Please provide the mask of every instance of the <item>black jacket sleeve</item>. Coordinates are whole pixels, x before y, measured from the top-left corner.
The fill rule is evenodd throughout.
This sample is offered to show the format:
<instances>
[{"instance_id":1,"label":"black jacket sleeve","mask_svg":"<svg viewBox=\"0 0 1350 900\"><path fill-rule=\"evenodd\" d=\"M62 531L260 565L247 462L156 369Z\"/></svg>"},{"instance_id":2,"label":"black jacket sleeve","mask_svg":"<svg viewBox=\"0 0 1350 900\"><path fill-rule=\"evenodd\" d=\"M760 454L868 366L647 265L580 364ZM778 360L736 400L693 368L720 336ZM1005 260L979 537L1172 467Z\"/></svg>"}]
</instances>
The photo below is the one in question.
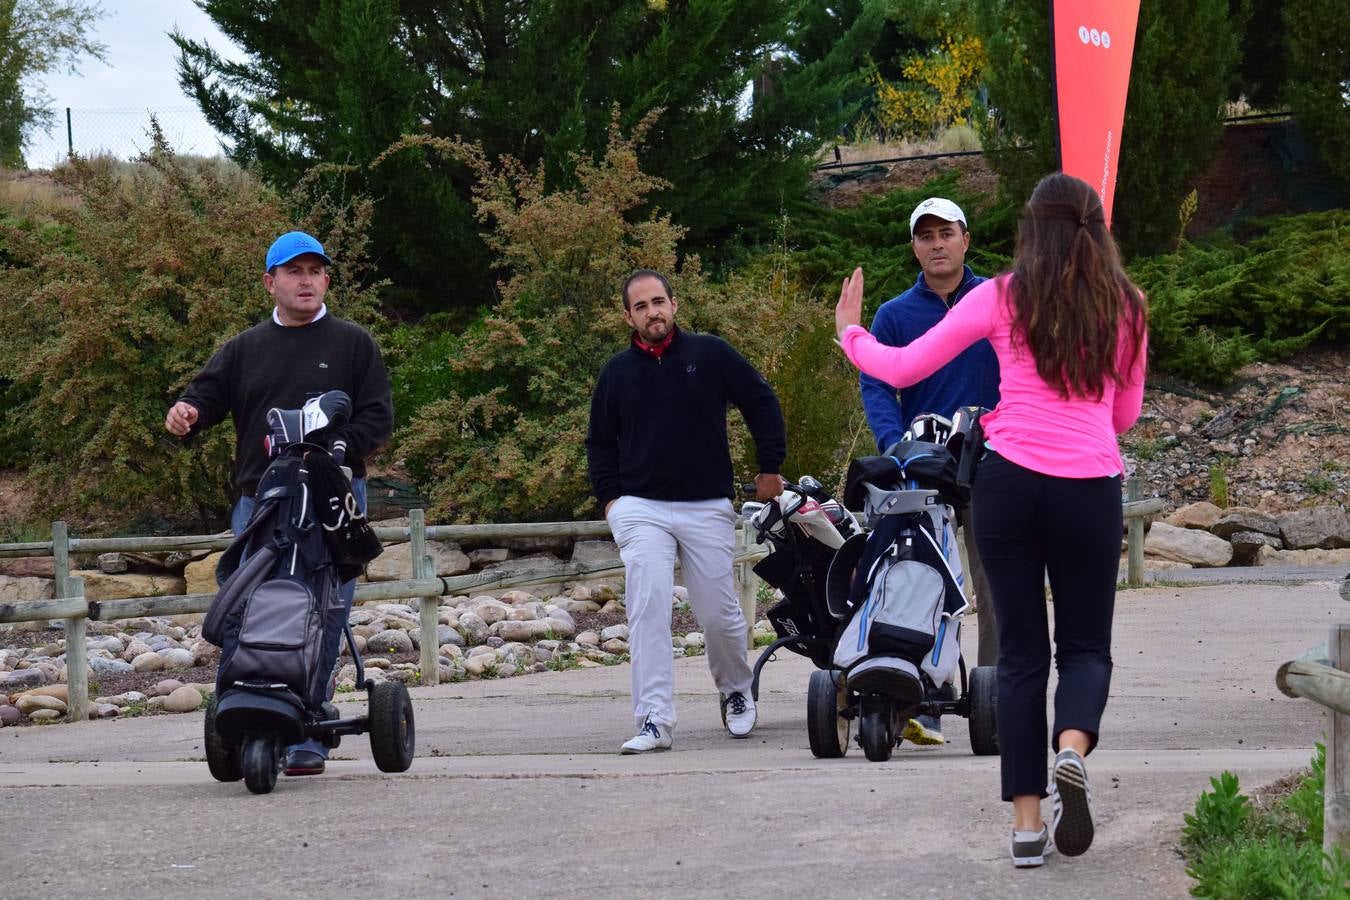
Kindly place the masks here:
<instances>
[{"instance_id":1,"label":"black jacket sleeve","mask_svg":"<svg viewBox=\"0 0 1350 900\"><path fill-rule=\"evenodd\" d=\"M736 350L724 342L725 349L723 369L727 390L732 403L740 410L755 442L757 464L760 473L777 474L786 456L787 448L786 428L780 405L771 387L759 372Z\"/></svg>"},{"instance_id":2,"label":"black jacket sleeve","mask_svg":"<svg viewBox=\"0 0 1350 900\"><path fill-rule=\"evenodd\" d=\"M588 462L588 473L593 491L600 503L602 514L606 504L622 495L619 467L618 418L610 387L609 366L600 373L592 398L589 423L585 444Z\"/></svg>"},{"instance_id":3,"label":"black jacket sleeve","mask_svg":"<svg viewBox=\"0 0 1350 900\"><path fill-rule=\"evenodd\" d=\"M210 359L206 365L190 382L179 399L190 404L198 410L199 416L189 432L189 436L206 430L224 420L231 410L232 402L230 390L234 352L237 340L233 339L222 346Z\"/></svg>"},{"instance_id":4,"label":"black jacket sleeve","mask_svg":"<svg viewBox=\"0 0 1350 900\"><path fill-rule=\"evenodd\" d=\"M347 441L346 459L362 462L389 440L393 429L393 408L388 373L380 352L373 338L367 333L364 340L357 343L353 365L353 382L355 389L352 415L347 425L337 431L336 436Z\"/></svg>"}]
</instances>

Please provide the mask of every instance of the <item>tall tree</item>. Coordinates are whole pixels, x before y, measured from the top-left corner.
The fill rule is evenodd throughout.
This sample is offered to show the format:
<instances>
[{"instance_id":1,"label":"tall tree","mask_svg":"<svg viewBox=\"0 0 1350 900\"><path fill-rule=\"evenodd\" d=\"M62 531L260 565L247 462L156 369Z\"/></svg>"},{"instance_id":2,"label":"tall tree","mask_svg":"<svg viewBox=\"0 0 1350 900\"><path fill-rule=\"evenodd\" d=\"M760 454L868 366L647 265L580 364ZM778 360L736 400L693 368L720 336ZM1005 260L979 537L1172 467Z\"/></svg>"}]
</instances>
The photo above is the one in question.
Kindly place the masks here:
<instances>
[{"instance_id":1,"label":"tall tree","mask_svg":"<svg viewBox=\"0 0 1350 900\"><path fill-rule=\"evenodd\" d=\"M1350 7L1342 0L1308 0L1285 6L1285 29L1288 66L1288 79L1283 93L1320 158L1341 184L1350 187L1350 53L1344 36L1350 25Z\"/></svg>"},{"instance_id":2,"label":"tall tree","mask_svg":"<svg viewBox=\"0 0 1350 900\"><path fill-rule=\"evenodd\" d=\"M835 7L799 0L482 0L470 3L421 0L196 0L249 58L233 64L203 44L178 36L181 82L230 142L235 159L256 164L279 185L293 183L315 162L364 164L406 132L478 141L491 158L509 154L530 166L542 163L549 187L574 185L575 155L603 152L613 107L620 108L627 129L656 108L664 111L648 135L647 166L672 186L649 199L687 228L693 245L712 248L736 229L769 220L793 194L802 192L813 154L848 112L837 105L882 25L881 0L848 0ZM385 272L401 284L438 295L437 307L484 301L488 255L477 237L469 199L471 179L463 168L410 150L368 172L359 187L378 198L375 229ZM746 87L760 75L763 88L747 109ZM445 281L447 260L460 277L453 289Z\"/></svg>"},{"instance_id":3,"label":"tall tree","mask_svg":"<svg viewBox=\"0 0 1350 900\"><path fill-rule=\"evenodd\" d=\"M1178 206L1202 168L1214 157L1222 129L1223 107L1238 60L1239 24L1229 20L1229 0L1141 0L1121 147L1113 226L1127 252L1151 252L1164 246L1178 233ZM1040 0L980 0L981 26L988 47L990 100L994 115L985 122L985 144L993 164L1004 177L1002 187L1011 197L1024 199L1037 179L1054 169L1056 162L1051 101L1048 5Z\"/></svg>"},{"instance_id":4,"label":"tall tree","mask_svg":"<svg viewBox=\"0 0 1350 900\"><path fill-rule=\"evenodd\" d=\"M75 73L80 58L88 56L103 61L106 48L92 38L92 27L103 14L98 4L77 0L0 0L0 165L16 168L24 167L23 150L36 129L49 130L54 119L41 79L45 75L64 69Z\"/></svg>"}]
</instances>

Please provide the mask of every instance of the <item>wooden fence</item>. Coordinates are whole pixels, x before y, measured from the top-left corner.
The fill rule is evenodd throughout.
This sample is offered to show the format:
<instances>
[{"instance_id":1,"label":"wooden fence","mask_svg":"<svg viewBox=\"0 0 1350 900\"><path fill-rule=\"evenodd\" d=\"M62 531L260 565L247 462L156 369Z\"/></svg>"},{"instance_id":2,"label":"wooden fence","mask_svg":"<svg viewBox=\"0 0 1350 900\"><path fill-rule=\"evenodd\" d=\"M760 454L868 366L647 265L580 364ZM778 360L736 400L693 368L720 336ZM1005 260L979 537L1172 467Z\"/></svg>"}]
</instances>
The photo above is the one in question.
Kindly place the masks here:
<instances>
[{"instance_id":1,"label":"wooden fence","mask_svg":"<svg viewBox=\"0 0 1350 900\"><path fill-rule=\"evenodd\" d=\"M234 540L230 534L155 537L71 538L65 522L54 522L51 541L0 544L0 558L51 556L54 560L54 599L0 604L0 624L30 621L63 620L65 629L68 696L66 721L79 721L87 717L88 673L86 638L87 620L108 621L148 616L170 616L205 612L215 594L195 594L88 601L82 578L70 576L70 554L123 552L224 550ZM496 589L620 574L623 567L620 559L578 562L536 570L479 573L444 577L435 576L426 549L426 540L481 541L528 538L611 538L610 530L604 521L427 526L423 509L409 512L409 526L374 528L381 542L411 542L412 571L408 580L358 584L353 601L412 599L419 600L421 681L425 686L438 683L438 643L431 637L438 631L438 598L481 588ZM1143 519L1163 510L1162 499L1139 500L1137 482L1130 482L1131 498L1123 504L1128 524L1128 584L1143 584ZM737 588L747 623L753 626L759 582L750 567L768 553L767 547L750 545L746 529L739 523L735 564Z\"/></svg>"}]
</instances>

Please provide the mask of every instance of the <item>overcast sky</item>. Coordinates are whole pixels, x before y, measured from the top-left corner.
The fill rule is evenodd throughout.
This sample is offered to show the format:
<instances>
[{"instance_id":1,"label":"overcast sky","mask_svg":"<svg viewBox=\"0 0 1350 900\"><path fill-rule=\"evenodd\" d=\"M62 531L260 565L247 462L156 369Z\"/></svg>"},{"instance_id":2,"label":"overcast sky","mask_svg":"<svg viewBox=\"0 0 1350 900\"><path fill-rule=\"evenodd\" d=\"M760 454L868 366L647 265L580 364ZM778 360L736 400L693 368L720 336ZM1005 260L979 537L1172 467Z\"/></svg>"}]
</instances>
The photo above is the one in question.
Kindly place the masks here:
<instances>
[{"instance_id":1,"label":"overcast sky","mask_svg":"<svg viewBox=\"0 0 1350 900\"><path fill-rule=\"evenodd\" d=\"M25 154L31 168L47 167L65 155L67 144L65 108L70 106L74 147L81 154L105 150L125 159L146 148L149 113L156 113L171 144L179 151L211 155L221 152L217 137L176 81L176 48L167 34L176 28L190 39L204 40L228 58L240 59L244 55L222 35L211 20L190 0L101 0L106 14L96 25L95 39L107 46L107 64L83 59L78 76L55 72L42 80L58 116L51 136L38 132Z\"/></svg>"}]
</instances>

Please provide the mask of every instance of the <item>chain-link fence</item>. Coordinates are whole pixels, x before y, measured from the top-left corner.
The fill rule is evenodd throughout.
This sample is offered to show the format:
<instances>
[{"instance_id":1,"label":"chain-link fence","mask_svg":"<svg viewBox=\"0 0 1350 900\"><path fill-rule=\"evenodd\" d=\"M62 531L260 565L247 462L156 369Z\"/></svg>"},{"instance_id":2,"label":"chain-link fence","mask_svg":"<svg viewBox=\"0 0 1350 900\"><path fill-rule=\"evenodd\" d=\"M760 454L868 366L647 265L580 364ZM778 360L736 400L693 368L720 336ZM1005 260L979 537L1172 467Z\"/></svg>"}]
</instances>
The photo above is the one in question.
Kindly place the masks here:
<instances>
[{"instance_id":1,"label":"chain-link fence","mask_svg":"<svg viewBox=\"0 0 1350 900\"><path fill-rule=\"evenodd\" d=\"M107 154L125 160L132 159L150 147L150 118L157 120L170 146L179 153L212 156L222 153L219 137L206 122L198 108L190 105L154 108L54 108L51 134L37 133L24 154L30 168L47 168L64 159L71 150L84 156Z\"/></svg>"}]
</instances>

